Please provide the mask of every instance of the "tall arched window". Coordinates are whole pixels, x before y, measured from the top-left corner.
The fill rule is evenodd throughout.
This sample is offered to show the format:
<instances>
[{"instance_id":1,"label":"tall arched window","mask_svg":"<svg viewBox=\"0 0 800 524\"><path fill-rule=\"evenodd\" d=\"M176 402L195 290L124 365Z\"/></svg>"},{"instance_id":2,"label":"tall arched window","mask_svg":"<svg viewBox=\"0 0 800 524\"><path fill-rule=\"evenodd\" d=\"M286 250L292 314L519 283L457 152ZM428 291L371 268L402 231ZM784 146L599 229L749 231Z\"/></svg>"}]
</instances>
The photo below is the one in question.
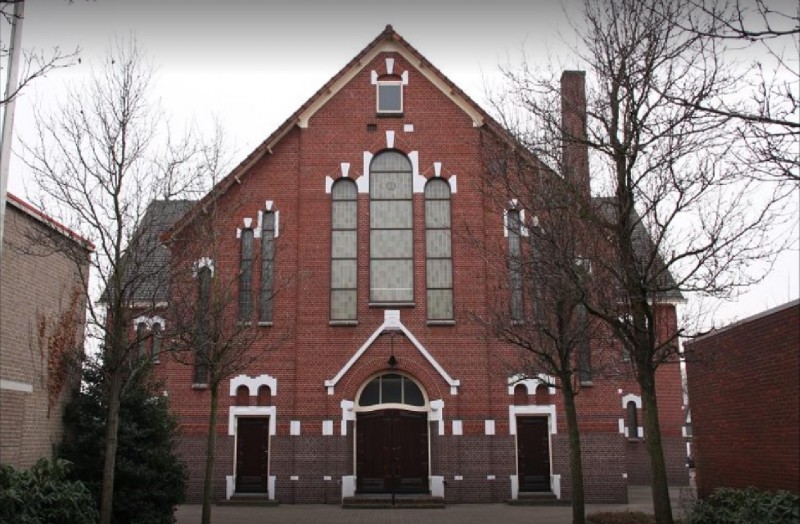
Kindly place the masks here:
<instances>
[{"instance_id":1,"label":"tall arched window","mask_svg":"<svg viewBox=\"0 0 800 524\"><path fill-rule=\"evenodd\" d=\"M208 330L211 292L212 269L206 265L198 269L197 277L198 279L198 303L196 312L197 316L197 330L195 356L194 379L194 384L206 384L208 379L208 368L209 334Z\"/></svg>"},{"instance_id":2,"label":"tall arched window","mask_svg":"<svg viewBox=\"0 0 800 524\"><path fill-rule=\"evenodd\" d=\"M246 228L241 233L241 250L239 280L239 320L243 322L249 321L252 311L252 272L253 254L254 232L252 228Z\"/></svg>"},{"instance_id":3,"label":"tall arched window","mask_svg":"<svg viewBox=\"0 0 800 524\"><path fill-rule=\"evenodd\" d=\"M274 246L276 227L276 216L275 212L269 211L264 211L262 218L261 243L261 261L260 322L267 324L273 321L274 290Z\"/></svg>"},{"instance_id":4,"label":"tall arched window","mask_svg":"<svg viewBox=\"0 0 800 524\"><path fill-rule=\"evenodd\" d=\"M152 326L152 347L151 356L154 362L159 362L161 349L162 335L162 326L160 322L155 322Z\"/></svg>"},{"instance_id":5,"label":"tall arched window","mask_svg":"<svg viewBox=\"0 0 800 524\"><path fill-rule=\"evenodd\" d=\"M370 301L374 304L396 305L413 303L413 220L412 203L413 189L411 164L405 155L397 151L389 150L376 155L372 161L370 168Z\"/></svg>"},{"instance_id":6,"label":"tall arched window","mask_svg":"<svg viewBox=\"0 0 800 524\"><path fill-rule=\"evenodd\" d=\"M433 178L426 184L425 191L426 258L427 308L427 320L450 320L454 319L453 302L453 279L452 268L450 186L446 181L440 178Z\"/></svg>"},{"instance_id":7,"label":"tall arched window","mask_svg":"<svg viewBox=\"0 0 800 524\"><path fill-rule=\"evenodd\" d=\"M629 401L627 404L627 410L628 434L629 438L639 438L638 429L637 406L635 401Z\"/></svg>"},{"instance_id":8,"label":"tall arched window","mask_svg":"<svg viewBox=\"0 0 800 524\"><path fill-rule=\"evenodd\" d=\"M509 267L510 307L510 312L512 320L517 322L521 322L523 318L523 294L521 240L521 216L519 211L515 209L507 210L507 224Z\"/></svg>"},{"instance_id":9,"label":"tall arched window","mask_svg":"<svg viewBox=\"0 0 800 524\"><path fill-rule=\"evenodd\" d=\"M145 343L147 327L145 322L139 322L136 326L136 341L137 357L142 357L145 352Z\"/></svg>"},{"instance_id":10,"label":"tall arched window","mask_svg":"<svg viewBox=\"0 0 800 524\"><path fill-rule=\"evenodd\" d=\"M357 230L358 223L357 202L358 191L355 182L350 179L342 178L335 183L331 189L332 201L332 232L330 317L332 321L355 321L357 317Z\"/></svg>"},{"instance_id":11,"label":"tall arched window","mask_svg":"<svg viewBox=\"0 0 800 524\"><path fill-rule=\"evenodd\" d=\"M244 385L240 385L236 390L235 405L240 406L249 406L250 402L250 396L248 387Z\"/></svg>"},{"instance_id":12,"label":"tall arched window","mask_svg":"<svg viewBox=\"0 0 800 524\"><path fill-rule=\"evenodd\" d=\"M258 388L257 395L257 406L271 406L272 402L272 398L271 391L270 387L266 385L262 385Z\"/></svg>"}]
</instances>

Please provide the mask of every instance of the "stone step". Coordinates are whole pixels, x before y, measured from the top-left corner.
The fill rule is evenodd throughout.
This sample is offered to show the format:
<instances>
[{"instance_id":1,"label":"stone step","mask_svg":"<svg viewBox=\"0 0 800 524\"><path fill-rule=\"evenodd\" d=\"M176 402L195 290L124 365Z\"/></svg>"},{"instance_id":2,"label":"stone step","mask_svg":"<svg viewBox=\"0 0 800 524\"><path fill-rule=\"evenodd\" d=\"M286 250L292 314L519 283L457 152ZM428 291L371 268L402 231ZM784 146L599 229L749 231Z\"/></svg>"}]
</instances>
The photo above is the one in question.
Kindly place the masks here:
<instances>
[{"instance_id":1,"label":"stone step","mask_svg":"<svg viewBox=\"0 0 800 524\"><path fill-rule=\"evenodd\" d=\"M270 500L266 494L234 494L230 499L217 502L217 505L222 506L242 506L261 507L278 506L279 502L276 500Z\"/></svg>"},{"instance_id":2,"label":"stone step","mask_svg":"<svg viewBox=\"0 0 800 524\"><path fill-rule=\"evenodd\" d=\"M566 500L559 500L552 492L520 492L517 499L507 501L508 505L523 506L565 506L570 504L570 501Z\"/></svg>"},{"instance_id":3,"label":"stone step","mask_svg":"<svg viewBox=\"0 0 800 524\"><path fill-rule=\"evenodd\" d=\"M437 509L446 507L442 497L435 497L428 495L395 495L393 503L391 494L379 494L377 495L358 495L351 497L345 497L342 502L342 507L346 509Z\"/></svg>"}]
</instances>

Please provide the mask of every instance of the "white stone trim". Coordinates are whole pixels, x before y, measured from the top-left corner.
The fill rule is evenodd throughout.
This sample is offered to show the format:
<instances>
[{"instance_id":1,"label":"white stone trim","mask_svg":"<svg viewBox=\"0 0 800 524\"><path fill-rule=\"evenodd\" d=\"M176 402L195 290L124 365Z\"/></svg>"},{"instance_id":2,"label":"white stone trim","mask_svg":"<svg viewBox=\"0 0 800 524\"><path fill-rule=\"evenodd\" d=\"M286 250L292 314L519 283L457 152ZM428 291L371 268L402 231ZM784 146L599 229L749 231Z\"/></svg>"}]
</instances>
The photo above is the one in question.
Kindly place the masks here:
<instances>
[{"instance_id":1,"label":"white stone trim","mask_svg":"<svg viewBox=\"0 0 800 524\"><path fill-rule=\"evenodd\" d=\"M452 420L452 435L459 436L463 435L463 424L462 420Z\"/></svg>"},{"instance_id":2,"label":"white stone trim","mask_svg":"<svg viewBox=\"0 0 800 524\"><path fill-rule=\"evenodd\" d=\"M301 421L297 420L291 420L290 423L290 436L300 436L301 434Z\"/></svg>"},{"instance_id":3,"label":"white stone trim","mask_svg":"<svg viewBox=\"0 0 800 524\"><path fill-rule=\"evenodd\" d=\"M514 405L509 405L509 435L516 435L516 417L519 415L547 415L550 434L557 434L557 427L556 408L555 404L543 405L545 406L531 405L518 406Z\"/></svg>"},{"instance_id":4,"label":"white stone trim","mask_svg":"<svg viewBox=\"0 0 800 524\"><path fill-rule=\"evenodd\" d=\"M329 395L334 395L334 390L336 385L381 334L385 331L393 331L397 330L401 331L423 356L428 362L450 386L450 395L457 395L460 384L460 380L454 380L433 357L427 350L403 324L400 320L400 310L384 310L384 322L376 330L339 371L333 379L325 380L324 384L327 389Z\"/></svg>"},{"instance_id":5,"label":"white stone trim","mask_svg":"<svg viewBox=\"0 0 800 524\"><path fill-rule=\"evenodd\" d=\"M518 486L518 475L510 475L511 500L515 500L518 499L518 495L519 491Z\"/></svg>"},{"instance_id":6,"label":"white stone trim","mask_svg":"<svg viewBox=\"0 0 800 524\"><path fill-rule=\"evenodd\" d=\"M561 474L551 474L551 481L550 479L551 490L557 499L561 499L561 484L560 482L561 478Z\"/></svg>"},{"instance_id":7,"label":"white stone trim","mask_svg":"<svg viewBox=\"0 0 800 524\"><path fill-rule=\"evenodd\" d=\"M517 385L524 385L529 395L535 395L536 391L540 385L547 387L549 395L554 395L556 392L556 388L548 385L555 382L555 378L543 373L534 378L527 377L524 375L518 374L508 378L508 394L512 396Z\"/></svg>"},{"instance_id":8,"label":"white stone trim","mask_svg":"<svg viewBox=\"0 0 800 524\"><path fill-rule=\"evenodd\" d=\"M341 487L342 485L342 498L351 497L355 495L356 489L356 477L353 475L349 475L345 476L342 476Z\"/></svg>"},{"instance_id":9,"label":"white stone trim","mask_svg":"<svg viewBox=\"0 0 800 524\"><path fill-rule=\"evenodd\" d=\"M28 383L5 379L0 379L0 390L4 390L15 391L26 393L32 393L33 389L32 384Z\"/></svg>"},{"instance_id":10,"label":"white stone trim","mask_svg":"<svg viewBox=\"0 0 800 524\"><path fill-rule=\"evenodd\" d=\"M299 481L299 476L297 475L292 475L291 477L290 475L290 480L293 481Z\"/></svg>"},{"instance_id":11,"label":"white stone trim","mask_svg":"<svg viewBox=\"0 0 800 524\"><path fill-rule=\"evenodd\" d=\"M340 406L342 410L341 431L342 436L347 436L347 421L355 421L355 417L354 402L349 400L341 400Z\"/></svg>"},{"instance_id":12,"label":"white stone trim","mask_svg":"<svg viewBox=\"0 0 800 524\"><path fill-rule=\"evenodd\" d=\"M628 394L622 397L622 408L627 410L627 404L632 400L636 405L637 409L642 409L642 404L641 397L637 395L633 394Z\"/></svg>"},{"instance_id":13,"label":"white stone trim","mask_svg":"<svg viewBox=\"0 0 800 524\"><path fill-rule=\"evenodd\" d=\"M495 435L495 421L493 420L485 420L485 435L490 436Z\"/></svg>"},{"instance_id":14,"label":"white stone trim","mask_svg":"<svg viewBox=\"0 0 800 524\"><path fill-rule=\"evenodd\" d=\"M391 130L386 130L385 134L386 142L386 147L389 149L393 149L395 145L395 131Z\"/></svg>"},{"instance_id":15,"label":"white stone trim","mask_svg":"<svg viewBox=\"0 0 800 524\"><path fill-rule=\"evenodd\" d=\"M431 495L435 497L440 497L444 498L445 492L444 476L439 476L431 475L429 478L430 489L431 491Z\"/></svg>"},{"instance_id":16,"label":"white stone trim","mask_svg":"<svg viewBox=\"0 0 800 524\"><path fill-rule=\"evenodd\" d=\"M165 328L165 318L158 316L139 316L133 320L133 326L135 330L140 323L144 323L148 330L152 330L152 326L155 324L160 324L162 330L166 329Z\"/></svg>"},{"instance_id":17,"label":"white stone trim","mask_svg":"<svg viewBox=\"0 0 800 524\"><path fill-rule=\"evenodd\" d=\"M457 481L463 481L463 475L454 475L454 480Z\"/></svg>"},{"instance_id":18,"label":"white stone trim","mask_svg":"<svg viewBox=\"0 0 800 524\"><path fill-rule=\"evenodd\" d=\"M496 480L496 475L487 475L487 480Z\"/></svg>"},{"instance_id":19,"label":"white stone trim","mask_svg":"<svg viewBox=\"0 0 800 524\"><path fill-rule=\"evenodd\" d=\"M333 434L333 420L324 420L322 423L322 435L325 436L332 436Z\"/></svg>"},{"instance_id":20,"label":"white stone trim","mask_svg":"<svg viewBox=\"0 0 800 524\"><path fill-rule=\"evenodd\" d=\"M430 401L430 410L428 413L428 422L438 422L438 435L443 436L445 432L444 423L443 411L444 405L444 401L440 399Z\"/></svg>"},{"instance_id":21,"label":"white stone trim","mask_svg":"<svg viewBox=\"0 0 800 524\"><path fill-rule=\"evenodd\" d=\"M403 131L407 133L413 133L414 131L414 124L407 123L403 125Z\"/></svg>"},{"instance_id":22,"label":"white stone trim","mask_svg":"<svg viewBox=\"0 0 800 524\"><path fill-rule=\"evenodd\" d=\"M257 397L259 386L266 385L270 388L272 397L273 396L277 395L277 379L267 374L264 374L252 377L244 374L234 377L230 380L229 393L230 396L235 396L239 386L243 385L247 386L251 397Z\"/></svg>"},{"instance_id":23,"label":"white stone trim","mask_svg":"<svg viewBox=\"0 0 800 524\"><path fill-rule=\"evenodd\" d=\"M276 406L230 406L229 413L228 436L235 436L236 432L236 419L239 417L269 417L269 435L273 437L276 433Z\"/></svg>"},{"instance_id":24,"label":"white stone trim","mask_svg":"<svg viewBox=\"0 0 800 524\"><path fill-rule=\"evenodd\" d=\"M215 269L214 260L208 257L202 257L193 263L193 277L197 278L200 269L206 267L210 269L212 278L214 275Z\"/></svg>"}]
</instances>

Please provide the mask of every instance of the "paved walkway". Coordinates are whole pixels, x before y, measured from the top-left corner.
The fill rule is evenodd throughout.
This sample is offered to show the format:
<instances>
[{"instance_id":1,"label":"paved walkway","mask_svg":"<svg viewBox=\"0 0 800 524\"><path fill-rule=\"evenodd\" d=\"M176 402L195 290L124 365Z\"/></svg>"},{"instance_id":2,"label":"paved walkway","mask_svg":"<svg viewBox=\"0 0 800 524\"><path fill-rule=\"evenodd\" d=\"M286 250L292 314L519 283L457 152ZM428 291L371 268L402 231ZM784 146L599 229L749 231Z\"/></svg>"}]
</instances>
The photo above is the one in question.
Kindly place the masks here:
<instances>
[{"instance_id":1,"label":"paved walkway","mask_svg":"<svg viewBox=\"0 0 800 524\"><path fill-rule=\"evenodd\" d=\"M285 505L274 507L250 507L216 506L212 507L212 523L217 524L252 524L265 522L287 524L323 523L328 524L421 524L425 523L446 524L485 524L489 523L518 524L567 524L571 523L571 507L510 506L505 504L452 504L443 509L404 509L400 510L382 509L343 509L337 505ZM635 486L629 488L629 504L587 504L587 514L599 511L643 511L652 513L651 491L649 487ZM184 505L177 508L177 524L196 524L200 522L201 509L200 505ZM687 499L694 496L689 487L681 488L670 488L673 511L676 516L681 513Z\"/></svg>"}]
</instances>

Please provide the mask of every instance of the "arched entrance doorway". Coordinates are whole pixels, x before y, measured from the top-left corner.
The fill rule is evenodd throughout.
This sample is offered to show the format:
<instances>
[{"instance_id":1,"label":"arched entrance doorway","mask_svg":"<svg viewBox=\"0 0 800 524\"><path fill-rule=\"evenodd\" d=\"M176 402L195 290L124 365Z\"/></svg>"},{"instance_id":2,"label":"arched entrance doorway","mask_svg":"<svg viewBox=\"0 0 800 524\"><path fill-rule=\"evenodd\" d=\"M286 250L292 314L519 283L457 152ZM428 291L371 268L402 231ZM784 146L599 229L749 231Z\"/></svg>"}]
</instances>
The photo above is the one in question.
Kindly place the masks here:
<instances>
[{"instance_id":1,"label":"arched entrance doorway","mask_svg":"<svg viewBox=\"0 0 800 524\"><path fill-rule=\"evenodd\" d=\"M396 373L386 373L373 378L362 387L356 406L356 489L358 493L429 493L428 418L428 402L422 389L409 377Z\"/></svg>"}]
</instances>

